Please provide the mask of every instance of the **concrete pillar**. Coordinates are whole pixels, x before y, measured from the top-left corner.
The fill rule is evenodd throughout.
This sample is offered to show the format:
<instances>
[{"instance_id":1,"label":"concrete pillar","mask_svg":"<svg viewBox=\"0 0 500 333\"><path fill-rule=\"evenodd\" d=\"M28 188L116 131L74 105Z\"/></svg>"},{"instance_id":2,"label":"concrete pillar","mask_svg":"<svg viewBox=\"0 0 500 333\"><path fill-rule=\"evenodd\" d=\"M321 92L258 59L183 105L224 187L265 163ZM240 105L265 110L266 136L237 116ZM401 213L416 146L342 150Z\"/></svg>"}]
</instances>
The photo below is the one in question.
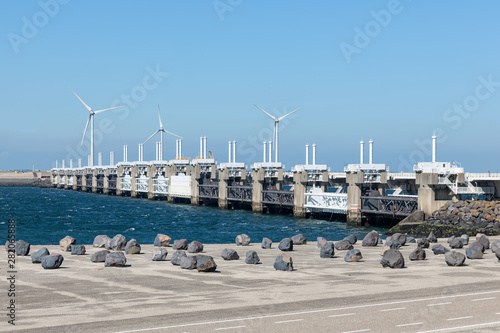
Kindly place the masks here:
<instances>
[{"instance_id":1,"label":"concrete pillar","mask_svg":"<svg viewBox=\"0 0 500 333\"><path fill-rule=\"evenodd\" d=\"M137 190L136 192L137 184L137 179L139 176L138 171L138 167L137 165L133 165L131 171L131 189L130 194L132 198L136 198L138 195Z\"/></svg>"},{"instance_id":2,"label":"concrete pillar","mask_svg":"<svg viewBox=\"0 0 500 333\"><path fill-rule=\"evenodd\" d=\"M223 209L227 209L228 207L227 195L228 189L227 189L229 178L229 173L228 169L224 169L219 172L219 192L218 207Z\"/></svg>"},{"instance_id":3,"label":"concrete pillar","mask_svg":"<svg viewBox=\"0 0 500 333\"><path fill-rule=\"evenodd\" d=\"M109 182L111 175L110 168L107 168L104 173L103 186L103 194L111 194L109 187ZM110 157L111 159L111 156Z\"/></svg>"},{"instance_id":4,"label":"concrete pillar","mask_svg":"<svg viewBox=\"0 0 500 333\"><path fill-rule=\"evenodd\" d=\"M122 188L121 179L123 172L123 166L119 165L117 168L117 172L116 189L116 195L118 196L122 196L123 194L122 190L120 189Z\"/></svg>"},{"instance_id":5,"label":"concrete pillar","mask_svg":"<svg viewBox=\"0 0 500 333\"><path fill-rule=\"evenodd\" d=\"M74 170L72 171L73 175L73 185L72 189L75 191L79 190L78 189L78 178L79 176L77 171Z\"/></svg>"},{"instance_id":6,"label":"concrete pillar","mask_svg":"<svg viewBox=\"0 0 500 333\"><path fill-rule=\"evenodd\" d=\"M154 164L150 166L148 166L148 171L147 171L149 179L148 180L148 195L147 193L148 199L152 200L156 198L154 192L154 183L156 175L157 166ZM161 149L161 144L160 142L159 148ZM160 150L160 154L161 156L161 152Z\"/></svg>"},{"instance_id":7,"label":"concrete pillar","mask_svg":"<svg viewBox=\"0 0 500 333\"><path fill-rule=\"evenodd\" d=\"M262 198L262 192L264 184L264 168L260 168L252 171L252 211L255 212L262 213L263 211Z\"/></svg>"},{"instance_id":8,"label":"concrete pillar","mask_svg":"<svg viewBox=\"0 0 500 333\"><path fill-rule=\"evenodd\" d=\"M191 204L194 205L199 205L199 185L201 182L201 166L198 164L191 166Z\"/></svg>"},{"instance_id":9,"label":"concrete pillar","mask_svg":"<svg viewBox=\"0 0 500 333\"><path fill-rule=\"evenodd\" d=\"M360 211L361 207L361 195L362 193L361 186L363 182L363 171L358 171L360 172L347 173L346 177L346 181L348 185L347 190L347 223L355 225L362 225L362 215Z\"/></svg>"},{"instance_id":10,"label":"concrete pillar","mask_svg":"<svg viewBox=\"0 0 500 333\"><path fill-rule=\"evenodd\" d=\"M364 164L364 142L362 139L360 142L360 164Z\"/></svg>"},{"instance_id":11,"label":"concrete pillar","mask_svg":"<svg viewBox=\"0 0 500 333\"><path fill-rule=\"evenodd\" d=\"M92 191L93 193L97 193L97 169L93 169L92 172Z\"/></svg>"},{"instance_id":12,"label":"concrete pillar","mask_svg":"<svg viewBox=\"0 0 500 333\"><path fill-rule=\"evenodd\" d=\"M293 174L294 186L294 202L293 213L295 217L302 218L306 217L306 213L304 205L305 205L305 195L308 176L307 171L302 171L300 172L296 172Z\"/></svg>"}]
</instances>

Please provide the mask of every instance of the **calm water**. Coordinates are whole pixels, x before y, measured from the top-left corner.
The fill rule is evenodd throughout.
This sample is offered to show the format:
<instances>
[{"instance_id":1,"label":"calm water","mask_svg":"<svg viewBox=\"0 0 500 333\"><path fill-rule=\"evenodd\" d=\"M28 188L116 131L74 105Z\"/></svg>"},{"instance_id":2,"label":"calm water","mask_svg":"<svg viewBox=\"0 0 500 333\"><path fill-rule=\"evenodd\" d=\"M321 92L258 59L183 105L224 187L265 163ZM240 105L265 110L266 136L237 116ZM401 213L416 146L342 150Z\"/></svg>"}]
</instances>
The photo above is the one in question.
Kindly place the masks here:
<instances>
[{"instance_id":1,"label":"calm water","mask_svg":"<svg viewBox=\"0 0 500 333\"><path fill-rule=\"evenodd\" d=\"M172 204L165 201L150 201L146 199L136 199L53 189L0 187L0 223L5 240L7 236L7 219L14 218L17 222L17 239L23 239L33 244L58 244L59 240L68 235L75 237L80 244L91 244L97 234L106 234L112 237L120 232L128 238L136 238L139 243L152 243L157 233L166 233L174 239L186 238L190 241L197 240L203 243L233 243L236 236L241 233L249 234L253 242L260 242L263 237L269 237L275 242L298 233L304 234L308 240L315 241L319 235L331 240L339 240L351 233L361 237L374 228L351 227L342 222L333 222L311 219L296 219L292 216L276 215L263 215L241 210L223 210L213 207L195 207L185 204Z\"/></svg>"}]
</instances>

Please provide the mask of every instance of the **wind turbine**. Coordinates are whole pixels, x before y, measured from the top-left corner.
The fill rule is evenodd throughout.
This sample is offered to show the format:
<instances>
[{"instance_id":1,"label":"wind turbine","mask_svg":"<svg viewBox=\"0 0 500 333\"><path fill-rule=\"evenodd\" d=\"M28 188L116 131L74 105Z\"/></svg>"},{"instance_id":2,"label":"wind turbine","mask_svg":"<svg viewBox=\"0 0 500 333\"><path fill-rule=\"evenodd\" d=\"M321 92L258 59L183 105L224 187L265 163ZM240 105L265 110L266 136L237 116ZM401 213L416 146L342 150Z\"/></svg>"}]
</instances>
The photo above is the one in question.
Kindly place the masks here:
<instances>
[{"instance_id":1,"label":"wind turbine","mask_svg":"<svg viewBox=\"0 0 500 333\"><path fill-rule=\"evenodd\" d=\"M70 87L70 89L85 107L89 112L89 116L87 120L81 143L82 146L83 144L88 127L90 121L91 124L91 143L90 166L93 167L94 165L94 115L115 109L122 108L123 106L114 107L100 110L96 111L93 111Z\"/></svg>"},{"instance_id":2,"label":"wind turbine","mask_svg":"<svg viewBox=\"0 0 500 333\"><path fill-rule=\"evenodd\" d=\"M167 133L182 139L182 137L180 136L165 130L162 123L159 105L158 106L158 112L160 128L151 135L144 143L145 144L159 132L160 132L161 142L161 147L160 158L162 161L163 157L163 133Z\"/></svg>"},{"instance_id":3,"label":"wind turbine","mask_svg":"<svg viewBox=\"0 0 500 333\"><path fill-rule=\"evenodd\" d=\"M302 108L299 108L285 115L278 118L275 117L270 114L258 106L254 104L254 106L255 106L267 115L272 119L274 120L274 134L273 132L274 140L275 158L275 162L278 162L278 134L279 122L285 118L301 109Z\"/></svg>"}]
</instances>

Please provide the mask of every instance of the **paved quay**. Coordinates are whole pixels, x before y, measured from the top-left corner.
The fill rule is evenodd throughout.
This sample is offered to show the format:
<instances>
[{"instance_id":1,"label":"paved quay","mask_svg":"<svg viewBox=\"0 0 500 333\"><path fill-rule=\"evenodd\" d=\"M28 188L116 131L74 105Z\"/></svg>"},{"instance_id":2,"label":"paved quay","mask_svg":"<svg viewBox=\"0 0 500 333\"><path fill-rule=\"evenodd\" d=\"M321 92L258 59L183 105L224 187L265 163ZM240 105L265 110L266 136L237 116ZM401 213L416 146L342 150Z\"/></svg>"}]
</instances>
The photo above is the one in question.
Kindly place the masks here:
<instances>
[{"instance_id":1,"label":"paved quay","mask_svg":"<svg viewBox=\"0 0 500 333\"><path fill-rule=\"evenodd\" d=\"M141 254L127 256L127 268L105 268L103 263L91 263L90 256L98 250L87 244L87 255L75 256L60 251L59 246L47 246L51 253L62 253L64 260L62 267L56 270L45 270L38 264L32 264L29 257L18 257L16 263L18 275L16 283L16 326L8 325L5 316L0 328L4 332L175 332L299 332L326 329L331 332L500 332L500 264L491 250L487 250L482 260L467 260L465 267L450 267L445 264L444 255L435 255L427 248L427 260L418 262L408 261L408 255L416 248L414 243L401 248L407 268L399 269L382 268L380 264L382 246L361 248L361 240L354 246L362 251L364 259L356 263L345 263L343 258L346 251L336 251L337 257L332 259L321 259L315 240L306 245L297 246L289 253L293 259L295 272L274 271L273 262L279 253L276 242L270 250L261 249L259 244L242 247L231 244L206 244L203 254L213 255L218 267L215 273L201 273L174 266L169 261L174 251L170 247L167 262L151 262L152 245L143 245ZM225 261L219 256L224 248L232 248L239 252L240 259L236 261ZM258 265L245 265L245 253L249 250L257 251L262 263ZM7 263L6 251L1 251L1 263ZM37 251L42 245L32 245L31 252ZM444 238L438 242L448 247ZM492 242L500 237L489 237Z\"/></svg>"}]
</instances>

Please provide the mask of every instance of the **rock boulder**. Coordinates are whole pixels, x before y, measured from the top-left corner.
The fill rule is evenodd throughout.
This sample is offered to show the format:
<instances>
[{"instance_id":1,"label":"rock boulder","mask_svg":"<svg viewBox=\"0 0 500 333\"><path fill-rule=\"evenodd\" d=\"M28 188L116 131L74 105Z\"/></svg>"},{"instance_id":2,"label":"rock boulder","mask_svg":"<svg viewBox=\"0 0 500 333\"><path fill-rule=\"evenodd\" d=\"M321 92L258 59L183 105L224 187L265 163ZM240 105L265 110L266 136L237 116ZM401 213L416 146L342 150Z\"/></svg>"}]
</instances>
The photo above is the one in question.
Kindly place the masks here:
<instances>
[{"instance_id":1,"label":"rock boulder","mask_svg":"<svg viewBox=\"0 0 500 333\"><path fill-rule=\"evenodd\" d=\"M213 258L213 257L206 255L197 255L196 258L196 269L200 272L212 272L216 271L217 267L217 266Z\"/></svg>"},{"instance_id":2,"label":"rock boulder","mask_svg":"<svg viewBox=\"0 0 500 333\"><path fill-rule=\"evenodd\" d=\"M29 254L30 250L30 244L27 242L23 240L17 240L15 244L15 251L17 256L26 256Z\"/></svg>"},{"instance_id":3,"label":"rock boulder","mask_svg":"<svg viewBox=\"0 0 500 333\"><path fill-rule=\"evenodd\" d=\"M84 245L71 245L71 255L85 255L86 253L86 249Z\"/></svg>"},{"instance_id":4,"label":"rock boulder","mask_svg":"<svg viewBox=\"0 0 500 333\"><path fill-rule=\"evenodd\" d=\"M420 248L416 248L415 250L410 253L409 257L410 261L414 261L425 260L426 258L426 254L425 250Z\"/></svg>"},{"instance_id":5,"label":"rock boulder","mask_svg":"<svg viewBox=\"0 0 500 333\"><path fill-rule=\"evenodd\" d=\"M248 264L252 264L254 265L259 263L260 261L260 259L256 251L251 250L247 252L246 255L245 263Z\"/></svg>"},{"instance_id":6,"label":"rock boulder","mask_svg":"<svg viewBox=\"0 0 500 333\"><path fill-rule=\"evenodd\" d=\"M347 251L353 249L353 246L349 241L345 240L341 240L341 241L336 242L334 246L336 250L343 251Z\"/></svg>"},{"instance_id":7,"label":"rock boulder","mask_svg":"<svg viewBox=\"0 0 500 333\"><path fill-rule=\"evenodd\" d=\"M285 238L281 240L278 246L279 250L284 251L293 251L293 241L290 239L292 238Z\"/></svg>"},{"instance_id":8,"label":"rock boulder","mask_svg":"<svg viewBox=\"0 0 500 333\"><path fill-rule=\"evenodd\" d=\"M95 263L104 262L106 261L106 256L111 252L108 250L101 250L94 253L91 258L91 261Z\"/></svg>"},{"instance_id":9,"label":"rock boulder","mask_svg":"<svg viewBox=\"0 0 500 333\"><path fill-rule=\"evenodd\" d=\"M333 258L335 254L335 247L333 242L329 241L328 241L321 247L320 252L320 257L323 258Z\"/></svg>"},{"instance_id":10,"label":"rock boulder","mask_svg":"<svg viewBox=\"0 0 500 333\"><path fill-rule=\"evenodd\" d=\"M177 240L174 240L173 247L174 250L187 250L188 246L188 240L186 239L181 239Z\"/></svg>"},{"instance_id":11,"label":"rock boulder","mask_svg":"<svg viewBox=\"0 0 500 333\"><path fill-rule=\"evenodd\" d=\"M173 265L180 265L180 261L183 257L187 256L186 252L182 250L177 250L173 255L171 259L172 266Z\"/></svg>"},{"instance_id":12,"label":"rock boulder","mask_svg":"<svg viewBox=\"0 0 500 333\"><path fill-rule=\"evenodd\" d=\"M402 254L399 250L393 249L388 249L384 254L382 259L380 263L383 267L396 268L403 268L405 264L404 259Z\"/></svg>"},{"instance_id":13,"label":"rock boulder","mask_svg":"<svg viewBox=\"0 0 500 333\"><path fill-rule=\"evenodd\" d=\"M44 256L41 260L41 266L45 269L56 269L60 267L64 259L62 255L58 254L49 254L51 255Z\"/></svg>"},{"instance_id":14,"label":"rock boulder","mask_svg":"<svg viewBox=\"0 0 500 333\"><path fill-rule=\"evenodd\" d=\"M136 239L132 238L127 242L124 250L126 254L139 254L141 251L141 247L139 243L138 243Z\"/></svg>"},{"instance_id":15,"label":"rock boulder","mask_svg":"<svg viewBox=\"0 0 500 333\"><path fill-rule=\"evenodd\" d=\"M93 243L93 247L100 248L110 248L111 238L106 235L99 235L95 237Z\"/></svg>"},{"instance_id":16,"label":"rock boulder","mask_svg":"<svg viewBox=\"0 0 500 333\"><path fill-rule=\"evenodd\" d=\"M41 263L42 258L50 254L49 250L45 247L42 247L42 248L35 252L31 254L31 257L32 263Z\"/></svg>"},{"instance_id":17,"label":"rock boulder","mask_svg":"<svg viewBox=\"0 0 500 333\"><path fill-rule=\"evenodd\" d=\"M154 241L154 246L159 247L168 247L170 244L172 240L173 239L169 236L165 234L157 234Z\"/></svg>"},{"instance_id":18,"label":"rock boulder","mask_svg":"<svg viewBox=\"0 0 500 333\"><path fill-rule=\"evenodd\" d=\"M153 249L152 256L152 261L166 261L166 260L168 253L167 249L166 249L163 247L156 247Z\"/></svg>"},{"instance_id":19,"label":"rock boulder","mask_svg":"<svg viewBox=\"0 0 500 333\"><path fill-rule=\"evenodd\" d=\"M292 237L291 238L294 245L302 245L307 244L307 240L305 236L302 234L298 234Z\"/></svg>"},{"instance_id":20,"label":"rock boulder","mask_svg":"<svg viewBox=\"0 0 500 333\"><path fill-rule=\"evenodd\" d=\"M235 238L235 242L237 245L238 246L247 246L250 244L251 240L249 236L245 234L240 234Z\"/></svg>"},{"instance_id":21,"label":"rock boulder","mask_svg":"<svg viewBox=\"0 0 500 333\"><path fill-rule=\"evenodd\" d=\"M110 243L110 249L112 249L114 251L124 251L127 244L126 237L120 234L116 234L112 239Z\"/></svg>"},{"instance_id":22,"label":"rock boulder","mask_svg":"<svg viewBox=\"0 0 500 333\"><path fill-rule=\"evenodd\" d=\"M271 239L264 237L261 244L261 248L266 249L271 249L272 245L272 243Z\"/></svg>"},{"instance_id":23,"label":"rock boulder","mask_svg":"<svg viewBox=\"0 0 500 333\"><path fill-rule=\"evenodd\" d=\"M363 259L361 252L357 249L352 249L348 251L347 252L345 256L344 259L345 262L357 262Z\"/></svg>"},{"instance_id":24,"label":"rock boulder","mask_svg":"<svg viewBox=\"0 0 500 333\"><path fill-rule=\"evenodd\" d=\"M362 242L362 246L377 246L379 242L379 235L377 231L371 231L365 236Z\"/></svg>"},{"instance_id":25,"label":"rock boulder","mask_svg":"<svg viewBox=\"0 0 500 333\"><path fill-rule=\"evenodd\" d=\"M293 262L291 257L284 253L278 255L273 265L273 266L276 270L287 271L293 271Z\"/></svg>"},{"instance_id":26,"label":"rock boulder","mask_svg":"<svg viewBox=\"0 0 500 333\"><path fill-rule=\"evenodd\" d=\"M71 251L71 245L76 244L76 239L70 236L67 236L60 240L59 244L62 251L69 252Z\"/></svg>"},{"instance_id":27,"label":"rock boulder","mask_svg":"<svg viewBox=\"0 0 500 333\"><path fill-rule=\"evenodd\" d=\"M187 251L190 253L199 253L203 252L204 247L203 244L198 241L192 241L188 246L188 247Z\"/></svg>"},{"instance_id":28,"label":"rock boulder","mask_svg":"<svg viewBox=\"0 0 500 333\"><path fill-rule=\"evenodd\" d=\"M221 257L225 260L237 260L239 259L239 255L238 254L235 250L226 248L222 251Z\"/></svg>"},{"instance_id":29,"label":"rock boulder","mask_svg":"<svg viewBox=\"0 0 500 333\"><path fill-rule=\"evenodd\" d=\"M462 253L454 251L450 251L445 254L445 262L446 262L448 266L463 266L466 259L465 255Z\"/></svg>"},{"instance_id":30,"label":"rock boulder","mask_svg":"<svg viewBox=\"0 0 500 333\"><path fill-rule=\"evenodd\" d=\"M105 263L104 266L107 267L124 267L126 264L126 258L123 252L112 252L108 254L107 254L105 259Z\"/></svg>"}]
</instances>

